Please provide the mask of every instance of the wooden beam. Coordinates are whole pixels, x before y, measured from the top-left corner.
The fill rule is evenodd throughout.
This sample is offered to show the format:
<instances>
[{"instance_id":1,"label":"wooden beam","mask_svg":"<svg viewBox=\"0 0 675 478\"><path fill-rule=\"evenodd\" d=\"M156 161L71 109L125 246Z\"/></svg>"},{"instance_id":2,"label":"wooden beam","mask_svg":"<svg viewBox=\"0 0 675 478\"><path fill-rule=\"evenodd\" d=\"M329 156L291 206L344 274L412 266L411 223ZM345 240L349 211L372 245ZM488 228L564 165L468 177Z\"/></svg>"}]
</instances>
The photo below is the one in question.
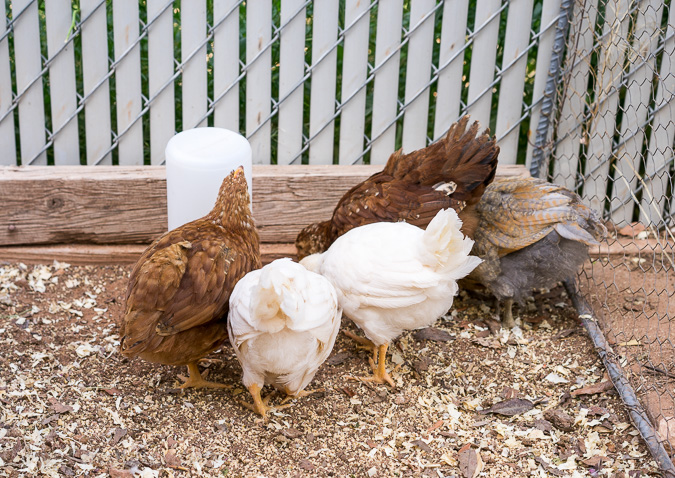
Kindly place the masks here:
<instances>
[{"instance_id":1,"label":"wooden beam","mask_svg":"<svg viewBox=\"0 0 675 478\"><path fill-rule=\"evenodd\" d=\"M668 239L658 239L653 238L647 239L634 239L622 236L615 238L611 238L606 242L602 243L598 246L589 248L590 255L594 258L599 258L616 255L636 256L649 257L655 255L667 254L673 256L675 253L675 244L671 243Z\"/></svg>"},{"instance_id":2,"label":"wooden beam","mask_svg":"<svg viewBox=\"0 0 675 478\"><path fill-rule=\"evenodd\" d=\"M127 264L134 264L145 249L146 245L133 244L129 245L114 245L71 244L67 245L35 246L16 246L0 247L0 265L4 262L16 263L21 262L28 264L48 264L54 261L64 262L76 265ZM261 244L261 254L264 265L278 258L287 257L296 258L296 250L294 244Z\"/></svg>"},{"instance_id":3,"label":"wooden beam","mask_svg":"<svg viewBox=\"0 0 675 478\"><path fill-rule=\"evenodd\" d=\"M71 244L75 243L98 244L147 244L167 229L165 168L161 167L79 166L0 167L0 245ZM292 243L300 229L310 223L327 219L338 201L347 190L381 169L380 165L367 166L253 166L253 210L263 243ZM524 166L509 166L498 167L497 176L528 176Z\"/></svg>"},{"instance_id":4,"label":"wooden beam","mask_svg":"<svg viewBox=\"0 0 675 478\"><path fill-rule=\"evenodd\" d=\"M55 260L76 265L118 264L134 264L145 249L146 245L135 244L119 245L67 244L67 245L29 246L10 246L0 247L0 265L4 262L22 262L28 264L41 264L50 263ZM675 254L675 246L663 240L661 245L656 239L635 240L628 238L619 238L589 249L590 257L597 258L613 256L641 256L646 258L659 254ZM273 260L284 257L296 258L296 250L293 243L281 243L277 244L262 244L260 249L264 265Z\"/></svg>"}]
</instances>

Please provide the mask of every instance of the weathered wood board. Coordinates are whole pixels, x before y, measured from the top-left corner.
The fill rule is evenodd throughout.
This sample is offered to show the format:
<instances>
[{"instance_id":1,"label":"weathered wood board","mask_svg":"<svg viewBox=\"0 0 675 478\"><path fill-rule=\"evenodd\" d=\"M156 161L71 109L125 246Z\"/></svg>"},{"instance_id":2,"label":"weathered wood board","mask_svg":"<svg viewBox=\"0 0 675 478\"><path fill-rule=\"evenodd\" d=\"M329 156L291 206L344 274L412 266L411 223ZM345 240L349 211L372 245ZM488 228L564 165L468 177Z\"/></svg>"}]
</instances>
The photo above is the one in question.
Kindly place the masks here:
<instances>
[{"instance_id":1,"label":"weathered wood board","mask_svg":"<svg viewBox=\"0 0 675 478\"><path fill-rule=\"evenodd\" d=\"M41 264L50 263L55 260L80 265L113 264L134 264L147 246L143 244L110 245L70 244L68 245L7 246L0 246L0 264L4 261L13 262L23 262L27 264ZM606 258L610 256L639 256L648 258L654 255L667 254L671 255L675 252L674 246L666 241L659 241L655 239L646 239L642 240L626 238L619 238L589 249L592 258ZM276 259L285 257L296 258L296 249L293 243L281 243L279 244L261 244L261 253L263 265Z\"/></svg>"},{"instance_id":2,"label":"weathered wood board","mask_svg":"<svg viewBox=\"0 0 675 478\"><path fill-rule=\"evenodd\" d=\"M148 245L142 244L111 245L70 244L68 245L10 246L0 247L0 266L3 261L12 262L22 262L28 264L51 264L54 260L77 265L122 264L134 264ZM285 257L296 258L296 247L292 244L261 244L261 254L263 265L276 259Z\"/></svg>"},{"instance_id":3,"label":"weathered wood board","mask_svg":"<svg viewBox=\"0 0 675 478\"><path fill-rule=\"evenodd\" d=\"M147 244L167 229L165 168L161 167L61 167L0 167L0 246L50 244ZM313 222L327 219L341 196L353 186L381 169L382 165L366 166L253 166L253 210L263 243L292 243L301 228ZM523 166L499 167L498 176L528 175Z\"/></svg>"}]
</instances>

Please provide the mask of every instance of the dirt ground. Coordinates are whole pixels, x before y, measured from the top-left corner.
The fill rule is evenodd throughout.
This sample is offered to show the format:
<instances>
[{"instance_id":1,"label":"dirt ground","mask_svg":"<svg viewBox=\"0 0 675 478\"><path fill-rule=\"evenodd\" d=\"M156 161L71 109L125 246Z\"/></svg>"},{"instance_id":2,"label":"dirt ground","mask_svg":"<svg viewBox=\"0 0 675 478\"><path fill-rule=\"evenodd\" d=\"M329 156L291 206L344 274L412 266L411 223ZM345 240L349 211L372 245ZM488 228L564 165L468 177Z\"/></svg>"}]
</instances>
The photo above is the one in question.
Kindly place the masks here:
<instances>
[{"instance_id":1,"label":"dirt ground","mask_svg":"<svg viewBox=\"0 0 675 478\"><path fill-rule=\"evenodd\" d=\"M367 355L341 334L327 363L321 368L310 388L324 387L326 391L295 401L291 407L275 413L266 425L237 402L250 399L240 383L241 370L228 343L203 363L208 378L228 384L226 390L178 390L176 376L186 370L125 359L118 353L118 327L129 268L117 266L79 267L56 263L42 266L0 264L0 476L111 476L115 477L202 476L431 476L497 477L596 476L623 478L656 475L656 467L603 374L603 368L561 288L541 295L517 312L519 327L510 332L500 331L484 298L462 294L456 301L452 313L437 322L434 328L405 333L392 348L396 389L347 380L346 376L367 373ZM356 330L346 319L343 327Z\"/></svg>"},{"instance_id":2,"label":"dirt ground","mask_svg":"<svg viewBox=\"0 0 675 478\"><path fill-rule=\"evenodd\" d=\"M675 320L675 270L666 255L654 254L646 250L637 257L609 256L593 262L587 266L581 284L599 317L606 336L618 355L626 374L668 449L675 448L675 332L673 320Z\"/></svg>"}]
</instances>

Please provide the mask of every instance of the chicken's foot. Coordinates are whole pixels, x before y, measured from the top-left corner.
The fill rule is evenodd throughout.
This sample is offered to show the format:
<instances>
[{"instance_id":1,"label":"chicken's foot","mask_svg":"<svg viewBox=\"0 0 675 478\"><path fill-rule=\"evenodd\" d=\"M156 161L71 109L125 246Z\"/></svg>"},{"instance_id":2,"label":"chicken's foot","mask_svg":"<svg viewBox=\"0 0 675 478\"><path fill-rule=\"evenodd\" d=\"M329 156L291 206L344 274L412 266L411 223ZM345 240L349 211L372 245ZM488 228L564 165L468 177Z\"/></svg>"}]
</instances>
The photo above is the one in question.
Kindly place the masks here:
<instances>
[{"instance_id":1,"label":"chicken's foot","mask_svg":"<svg viewBox=\"0 0 675 478\"><path fill-rule=\"evenodd\" d=\"M502 322L502 327L509 329L513 328L515 324L512 312L513 300L512 298L507 298L504 302L504 312Z\"/></svg>"},{"instance_id":2,"label":"chicken's foot","mask_svg":"<svg viewBox=\"0 0 675 478\"><path fill-rule=\"evenodd\" d=\"M261 387L255 384L251 384L248 389L253 399L253 404L244 401L240 401L241 405L262 416L263 421L267 421L267 416L268 412L286 408L291 406L289 405L270 406L269 403L270 399L276 394L276 390L272 392L264 398L261 398Z\"/></svg>"},{"instance_id":3,"label":"chicken's foot","mask_svg":"<svg viewBox=\"0 0 675 478\"><path fill-rule=\"evenodd\" d=\"M183 389L188 388L230 388L228 385L204 380L198 368L197 362L192 362L187 365L188 369L188 377L186 378L180 375L179 376L184 382L179 388Z\"/></svg>"},{"instance_id":4,"label":"chicken's foot","mask_svg":"<svg viewBox=\"0 0 675 478\"><path fill-rule=\"evenodd\" d=\"M393 380L386 370L386 352L388 348L388 343L375 348L375 352L373 358L368 358L373 371L373 375L368 377L354 377L348 376L347 378L349 379L367 382L372 382L384 384L385 383L389 384L392 388L396 388ZM374 360L377 355L377 362Z\"/></svg>"},{"instance_id":5,"label":"chicken's foot","mask_svg":"<svg viewBox=\"0 0 675 478\"><path fill-rule=\"evenodd\" d=\"M312 390L301 390L294 394L288 389L285 390L286 396L281 402L282 405L293 399L305 397L314 393L325 392L325 388L319 388Z\"/></svg>"},{"instance_id":6,"label":"chicken's foot","mask_svg":"<svg viewBox=\"0 0 675 478\"><path fill-rule=\"evenodd\" d=\"M377 355L377 348L374 343L365 337L361 337L351 332L351 331L346 330L342 332L347 336L359 344L357 347L360 347L373 352Z\"/></svg>"}]
</instances>

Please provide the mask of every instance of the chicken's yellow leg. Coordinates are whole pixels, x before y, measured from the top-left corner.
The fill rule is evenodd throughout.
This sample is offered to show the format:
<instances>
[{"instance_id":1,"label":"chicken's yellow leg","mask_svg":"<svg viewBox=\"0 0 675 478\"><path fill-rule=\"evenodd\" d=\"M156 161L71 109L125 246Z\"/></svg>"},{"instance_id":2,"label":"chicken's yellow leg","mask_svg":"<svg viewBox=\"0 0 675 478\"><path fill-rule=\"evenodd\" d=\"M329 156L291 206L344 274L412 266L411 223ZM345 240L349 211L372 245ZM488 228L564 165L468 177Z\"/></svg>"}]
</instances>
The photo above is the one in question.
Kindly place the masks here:
<instances>
[{"instance_id":1,"label":"chicken's yellow leg","mask_svg":"<svg viewBox=\"0 0 675 478\"><path fill-rule=\"evenodd\" d=\"M253 399L253 405L243 402L241 404L262 416L265 421L267 418L267 412L273 408L267 405L267 401L268 401L271 395L269 395L264 401L261 397L261 389L257 384L253 384L248 387L248 389Z\"/></svg>"},{"instance_id":2,"label":"chicken's yellow leg","mask_svg":"<svg viewBox=\"0 0 675 478\"><path fill-rule=\"evenodd\" d=\"M372 341L368 340L367 338L361 337L347 330L343 331L346 336L350 338L359 344L359 346L377 353L377 348Z\"/></svg>"},{"instance_id":3,"label":"chicken's yellow leg","mask_svg":"<svg viewBox=\"0 0 675 478\"><path fill-rule=\"evenodd\" d=\"M373 368L373 381L380 383L387 383L393 388L395 388L395 385L392 379L386 370L386 353L388 348L388 344L384 344L379 347L378 356L378 365L376 369L374 364L372 364Z\"/></svg>"},{"instance_id":4,"label":"chicken's yellow leg","mask_svg":"<svg viewBox=\"0 0 675 478\"><path fill-rule=\"evenodd\" d=\"M269 400L275 393L275 391L271 392L267 397L261 399L261 387L255 384L251 384L248 388L254 403L252 404L242 401L240 403L250 410L262 416L263 420L267 421L267 413L272 410L280 410L288 407L291 405L277 406L269 406Z\"/></svg>"},{"instance_id":5,"label":"chicken's yellow leg","mask_svg":"<svg viewBox=\"0 0 675 478\"><path fill-rule=\"evenodd\" d=\"M369 360L373 371L373 375L369 377L361 377L357 378L353 377L348 377L346 378L369 382L382 383L388 383L392 388L396 388L393 380L387 372L386 369L386 354L388 347L388 343L374 348L373 358Z\"/></svg>"},{"instance_id":6,"label":"chicken's yellow leg","mask_svg":"<svg viewBox=\"0 0 675 478\"><path fill-rule=\"evenodd\" d=\"M180 376L178 377L184 380L184 382L180 387L181 389L188 388L230 388L227 385L215 382L208 381L203 379L200 372L198 367L197 362L192 362L187 365L188 369L188 377L186 378Z\"/></svg>"}]
</instances>

